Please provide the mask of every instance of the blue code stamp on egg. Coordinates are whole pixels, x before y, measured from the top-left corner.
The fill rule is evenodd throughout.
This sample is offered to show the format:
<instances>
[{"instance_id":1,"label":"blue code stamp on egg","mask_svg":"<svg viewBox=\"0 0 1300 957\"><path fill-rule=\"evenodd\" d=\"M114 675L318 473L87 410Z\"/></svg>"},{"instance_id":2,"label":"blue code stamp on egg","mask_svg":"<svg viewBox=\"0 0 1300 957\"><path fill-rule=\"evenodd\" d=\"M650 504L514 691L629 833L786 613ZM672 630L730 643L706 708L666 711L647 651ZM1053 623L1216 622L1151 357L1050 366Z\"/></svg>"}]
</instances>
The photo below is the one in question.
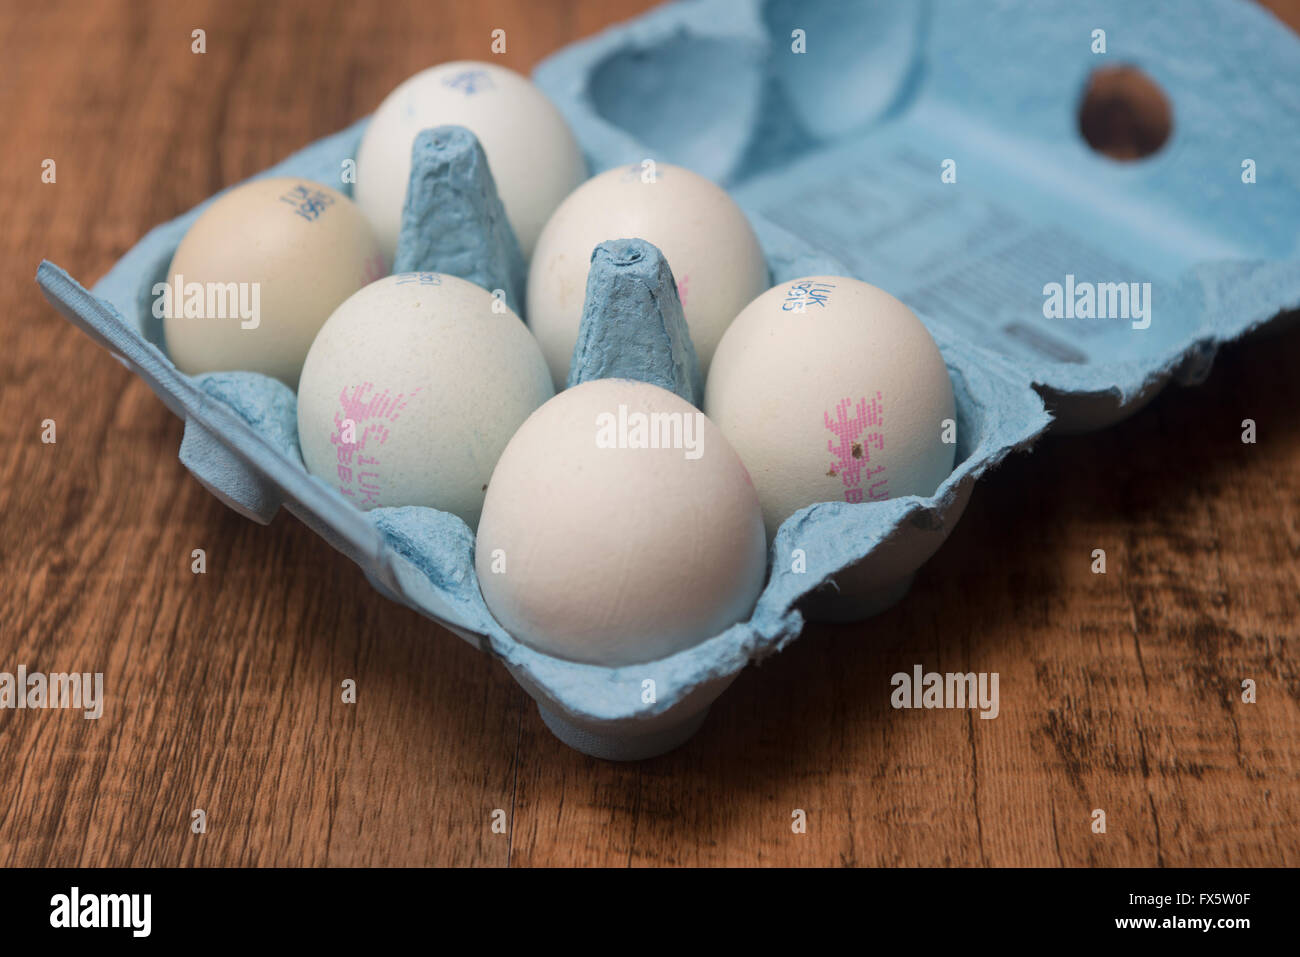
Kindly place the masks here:
<instances>
[{"instance_id":1,"label":"blue code stamp on egg","mask_svg":"<svg viewBox=\"0 0 1300 957\"><path fill-rule=\"evenodd\" d=\"M398 275L395 279L395 285L401 286L415 284L422 286L442 286L442 274L431 272L413 272Z\"/></svg>"},{"instance_id":2,"label":"blue code stamp on egg","mask_svg":"<svg viewBox=\"0 0 1300 957\"><path fill-rule=\"evenodd\" d=\"M835 284L819 281L805 279L792 284L786 289L786 296L782 303L782 311L803 313L807 311L808 307L813 305L824 308L830 300L831 291L835 288Z\"/></svg>"},{"instance_id":3,"label":"blue code stamp on egg","mask_svg":"<svg viewBox=\"0 0 1300 957\"><path fill-rule=\"evenodd\" d=\"M458 90L469 96L495 88L490 76L485 70L466 70L454 74L443 79L443 84L450 88Z\"/></svg>"},{"instance_id":4,"label":"blue code stamp on egg","mask_svg":"<svg viewBox=\"0 0 1300 957\"><path fill-rule=\"evenodd\" d=\"M314 223L326 209L334 204L335 198L328 193L307 183L299 183L280 197L280 201L294 207L294 214Z\"/></svg>"}]
</instances>

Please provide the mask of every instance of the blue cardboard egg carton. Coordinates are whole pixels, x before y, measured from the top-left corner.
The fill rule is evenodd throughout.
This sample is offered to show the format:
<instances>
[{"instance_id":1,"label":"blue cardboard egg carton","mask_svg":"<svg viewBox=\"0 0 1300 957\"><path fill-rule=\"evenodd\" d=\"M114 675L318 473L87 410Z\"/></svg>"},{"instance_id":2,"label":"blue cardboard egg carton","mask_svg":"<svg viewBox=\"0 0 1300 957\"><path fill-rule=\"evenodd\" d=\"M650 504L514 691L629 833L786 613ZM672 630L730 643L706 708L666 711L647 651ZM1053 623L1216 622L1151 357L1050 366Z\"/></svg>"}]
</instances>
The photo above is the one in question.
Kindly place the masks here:
<instances>
[{"instance_id":1,"label":"blue cardboard egg carton","mask_svg":"<svg viewBox=\"0 0 1300 957\"><path fill-rule=\"evenodd\" d=\"M750 619L663 660L615 669L569 662L534 651L502 631L482 602L474 572L472 531L453 515L419 506L358 511L334 489L306 473L297 444L295 396L285 385L254 373L181 374L168 359L151 297L181 238L207 203L148 233L90 292L53 263L42 263L36 279L50 302L143 379L186 424L179 458L225 504L264 524L283 506L359 565L375 588L500 658L562 741L591 755L630 760L662 753L687 739L740 670L796 639L807 617L862 618L900 598L920 565L943 543L984 472L1052 427L1074 432L1116 422L1172 380L1193 383L1204 377L1217 347L1300 305L1300 42L1266 13L1245 2L1198 0L1179 5L1175 30L1169 9L1106 0L1085 4L743 0L696 0L668 5L563 50L539 66L534 78L565 114L595 171L648 159L687 165L725 185L751 218L776 284L812 274L852 275L886 289L913 307L935 337L951 374L957 405L955 468L936 493L865 504L829 502L805 508L784 523L770 547L770 577ZM1154 156L1121 164L1091 151L1078 133L1078 105L1092 70L1121 63L1137 65L1161 87L1173 107L1172 134ZM354 157L364 121L306 148L265 173L338 184L342 161ZM1063 314L1085 284L1106 285L1107 310L1118 311L1119 284L1139 284L1127 318L1049 318L1044 312L1051 283L1060 284ZM485 262L460 268L500 280L517 302L520 275L507 242L487 227L466 233L460 251L482 248ZM426 233L427 244L456 259L445 238ZM1092 52L1096 29L1105 29L1107 53ZM1257 183L1243 182L1244 161L1253 160Z\"/></svg>"}]
</instances>

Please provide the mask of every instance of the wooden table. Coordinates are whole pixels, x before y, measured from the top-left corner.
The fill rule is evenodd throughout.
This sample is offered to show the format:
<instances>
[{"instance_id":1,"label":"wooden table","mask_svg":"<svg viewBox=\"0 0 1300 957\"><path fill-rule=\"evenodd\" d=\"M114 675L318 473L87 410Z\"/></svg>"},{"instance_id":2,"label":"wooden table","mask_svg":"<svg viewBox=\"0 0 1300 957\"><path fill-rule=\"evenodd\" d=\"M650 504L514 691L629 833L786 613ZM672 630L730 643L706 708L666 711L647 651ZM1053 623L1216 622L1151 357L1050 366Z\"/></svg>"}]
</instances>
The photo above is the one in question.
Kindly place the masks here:
<instances>
[{"instance_id":1,"label":"wooden table","mask_svg":"<svg viewBox=\"0 0 1300 957\"><path fill-rule=\"evenodd\" d=\"M645 2L539 3L387 4L381 18L355 3L213 3L8 3L0 17L0 111L8 131L0 175L4 250L0 495L7 532L0 547L0 670L104 671L108 703L98 722L67 711L0 711L0 865L603 865L826 864L1239 865L1300 864L1300 329L1226 349L1203 387L1170 389L1134 418L1102 434L1047 440L982 482L956 531L901 605L866 624L810 628L788 651L741 674L695 739L673 754L635 765L602 764L559 745L500 664L369 588L360 571L285 513L263 528L242 519L207 494L176 460L182 425L144 386L43 302L32 280L42 256L96 279L149 228L371 110L401 78L441 59L489 56L490 30L507 29L507 64L523 71L553 49L643 9ZM892 711L888 677L917 663L938 671L998 671L1002 716L986 722L965 711ZM1258 444L1241 443L1242 419L1257 421ZM207 574L191 573L192 549L206 549ZM41 183L42 159L57 160L57 183ZM1107 574L1091 573L1093 549L1107 550ZM207 30L207 53L190 52L194 28ZM358 684L356 705L339 700L344 678ZM1258 683L1258 703L1241 703L1244 678ZM42 420L57 422L57 444L41 443ZM807 812L807 834L791 833L793 810ZM193 810L206 811L207 833L191 833ZM1092 832L1095 808L1107 812L1106 834Z\"/></svg>"}]
</instances>

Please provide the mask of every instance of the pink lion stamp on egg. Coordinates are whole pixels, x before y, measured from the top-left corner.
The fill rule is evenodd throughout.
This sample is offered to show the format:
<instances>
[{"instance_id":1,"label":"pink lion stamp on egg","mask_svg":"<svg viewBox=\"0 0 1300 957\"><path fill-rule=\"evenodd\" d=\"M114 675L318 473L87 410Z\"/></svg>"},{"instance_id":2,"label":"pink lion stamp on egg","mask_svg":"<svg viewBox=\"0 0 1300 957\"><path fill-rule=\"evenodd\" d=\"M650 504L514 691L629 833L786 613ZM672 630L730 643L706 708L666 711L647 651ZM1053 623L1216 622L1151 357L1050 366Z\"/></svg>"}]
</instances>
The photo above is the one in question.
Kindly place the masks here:
<instances>
[{"instance_id":1,"label":"pink lion stamp on egg","mask_svg":"<svg viewBox=\"0 0 1300 957\"><path fill-rule=\"evenodd\" d=\"M367 382L340 393L340 410L334 414L335 431L330 434L330 442L337 448L337 473L340 493L352 499L359 508L379 506L380 479L378 447L384 445L390 436L390 424L396 422L412 397L420 392L419 388L407 393L393 393L389 390L372 394L373 383Z\"/></svg>"},{"instance_id":2,"label":"pink lion stamp on egg","mask_svg":"<svg viewBox=\"0 0 1300 957\"><path fill-rule=\"evenodd\" d=\"M826 475L839 477L845 488L844 499L850 503L859 503L865 500L881 501L889 498L888 479L882 475L887 467L882 463L872 467L871 462L871 451L884 452L884 434L879 430L883 423L883 395L878 390L870 402L864 396L854 404L851 398L842 399L835 407L835 418L828 412L824 412L824 424L836 437L828 441L828 451L835 457ZM864 488L864 482L877 476L881 477Z\"/></svg>"}]
</instances>

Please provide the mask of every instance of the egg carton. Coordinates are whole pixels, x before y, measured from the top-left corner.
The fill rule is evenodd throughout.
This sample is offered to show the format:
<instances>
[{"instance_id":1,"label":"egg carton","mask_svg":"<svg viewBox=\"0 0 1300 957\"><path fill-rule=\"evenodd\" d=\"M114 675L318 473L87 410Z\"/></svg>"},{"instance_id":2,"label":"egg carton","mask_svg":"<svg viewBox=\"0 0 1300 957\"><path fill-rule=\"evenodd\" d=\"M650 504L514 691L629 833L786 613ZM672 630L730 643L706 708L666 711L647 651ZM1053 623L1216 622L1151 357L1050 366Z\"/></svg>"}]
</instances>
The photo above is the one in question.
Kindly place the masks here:
<instances>
[{"instance_id":1,"label":"egg carton","mask_svg":"<svg viewBox=\"0 0 1300 957\"><path fill-rule=\"evenodd\" d=\"M186 376L168 359L151 297L182 237L207 203L150 232L90 291L53 263L42 262L36 280L51 303L144 380L185 424L179 459L214 496L252 520L266 524L282 506L359 565L375 588L497 657L537 703L543 721L564 743L596 757L627 760L657 755L686 741L742 667L775 653L799 635L806 618L854 620L896 602L957 522L980 476L1051 428L1076 431L1103 426L1132 412L1172 379L1193 383L1205 375L1217 347L1300 304L1300 189L1295 130L1275 121L1300 112L1297 40L1246 4L1199 2L1181 8L1177 37L1157 13L1110 1L1088 6L820 3L699 0L666 6L562 51L539 66L534 78L566 115L595 172L624 163L678 162L724 183L750 216L776 284L815 274L849 274L886 289L912 306L936 338L952 380L956 404L956 466L935 494L861 504L826 502L803 509L785 522L770 546L770 577L749 620L662 660L614 669L553 658L517 642L491 618L474 577L474 533L456 516L421 506L358 511L336 490L306 473L298 447L295 394L280 382L246 371ZM1161 85L1174 105L1173 134L1157 155L1121 165L1089 151L1076 130L1076 108L1091 69L1118 60L1136 63ZM1043 319L1042 285L1077 273L1080 282L1150 281L1150 325ZM343 162L355 156L364 120L295 154L261 175L293 176L336 185ZM520 274L499 237L465 228L458 271L498 278L517 300ZM1103 25L1113 52L1101 58L1090 52L1089 37ZM1259 183L1242 184L1237 167L1248 157L1258 166ZM791 52L796 30L802 30L810 53ZM482 250L483 262L464 264L466 250ZM958 181L940 179L950 159Z\"/></svg>"}]
</instances>

